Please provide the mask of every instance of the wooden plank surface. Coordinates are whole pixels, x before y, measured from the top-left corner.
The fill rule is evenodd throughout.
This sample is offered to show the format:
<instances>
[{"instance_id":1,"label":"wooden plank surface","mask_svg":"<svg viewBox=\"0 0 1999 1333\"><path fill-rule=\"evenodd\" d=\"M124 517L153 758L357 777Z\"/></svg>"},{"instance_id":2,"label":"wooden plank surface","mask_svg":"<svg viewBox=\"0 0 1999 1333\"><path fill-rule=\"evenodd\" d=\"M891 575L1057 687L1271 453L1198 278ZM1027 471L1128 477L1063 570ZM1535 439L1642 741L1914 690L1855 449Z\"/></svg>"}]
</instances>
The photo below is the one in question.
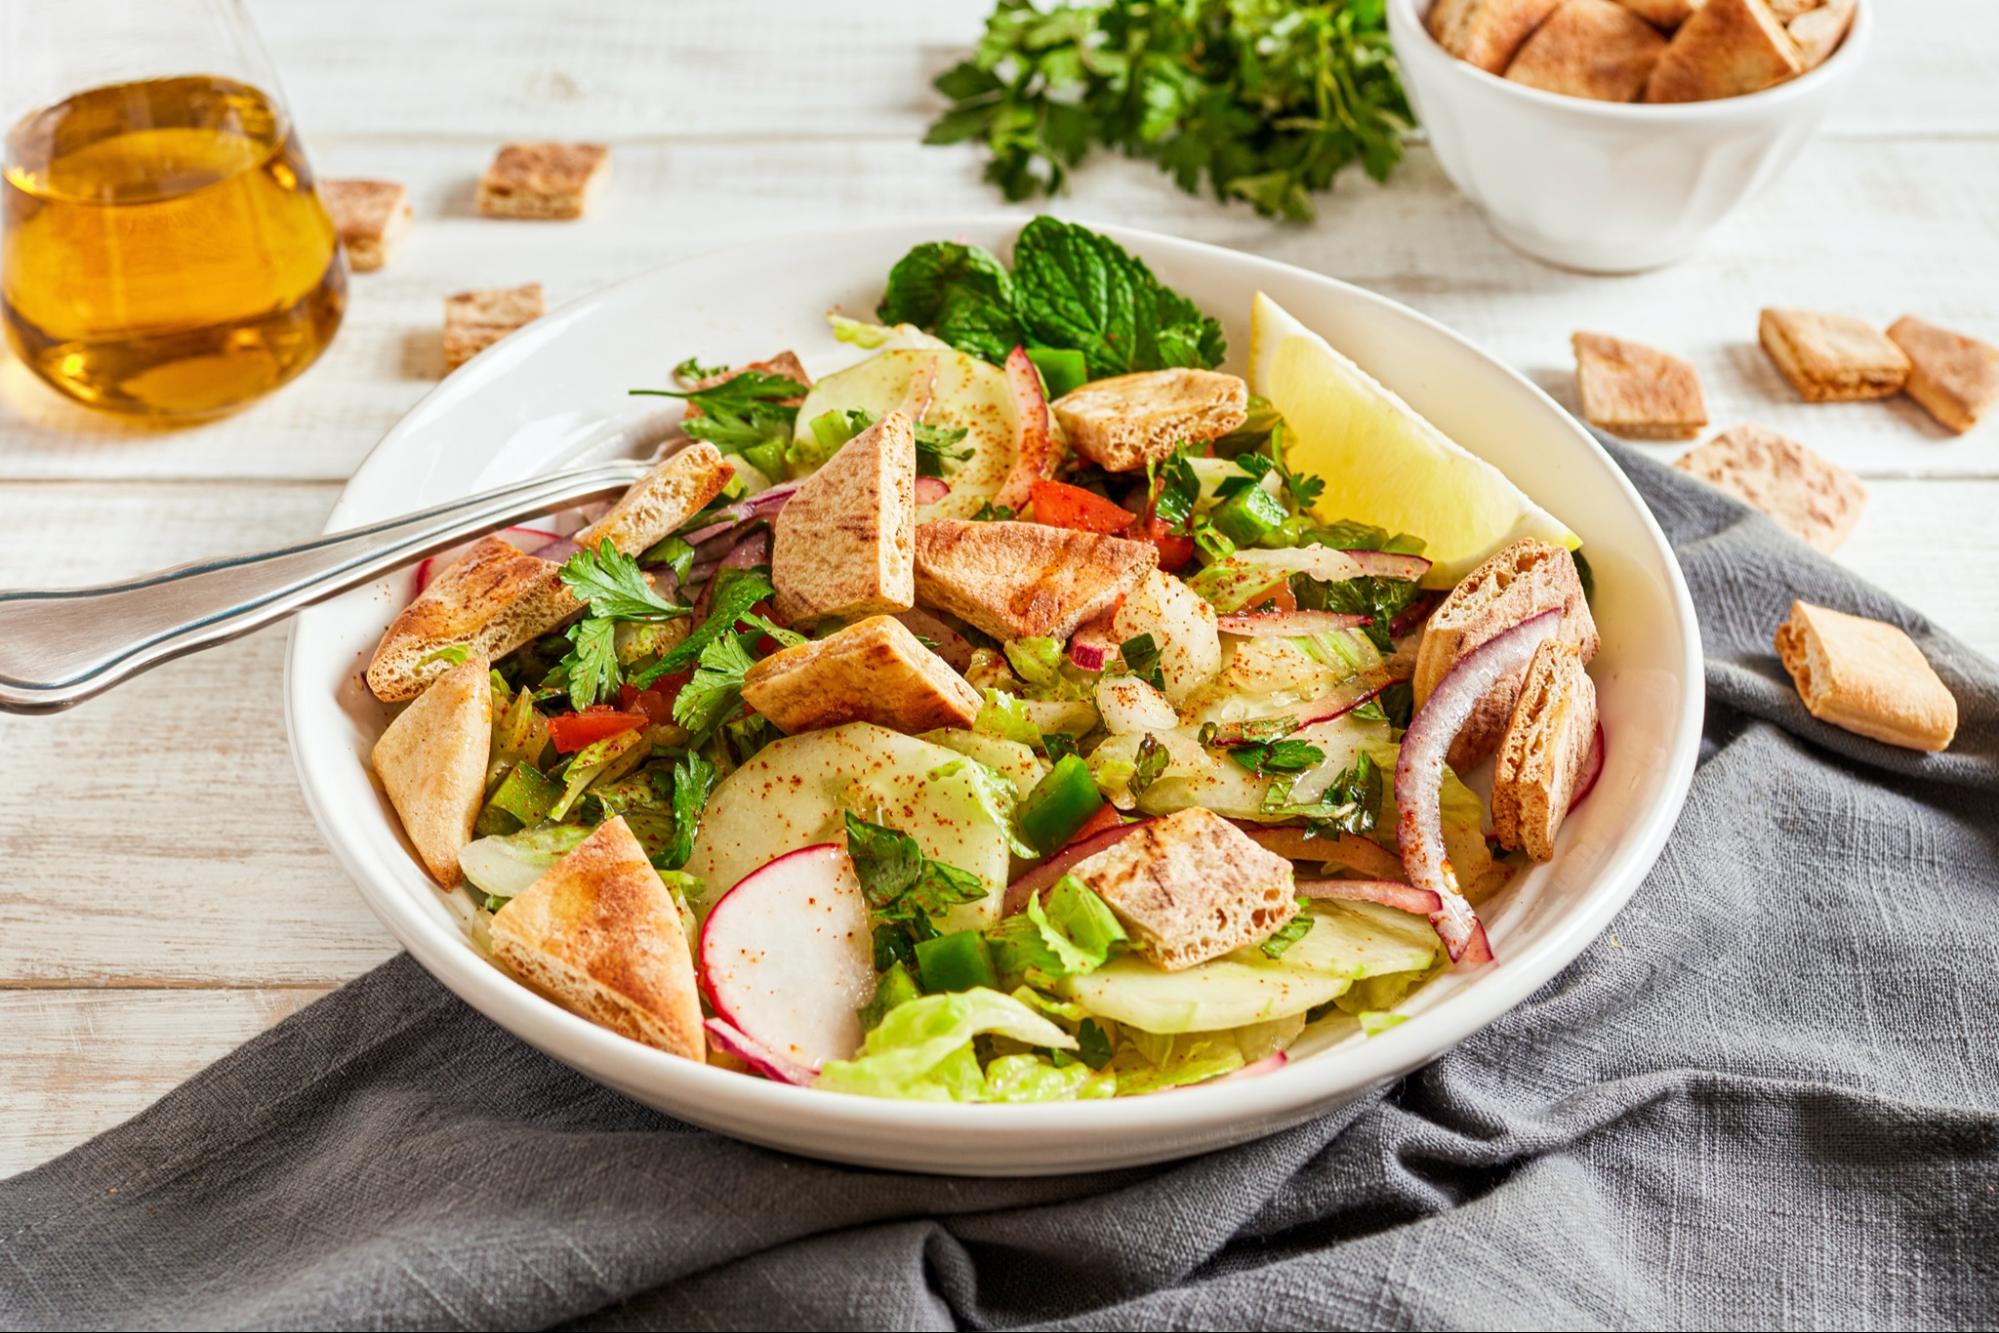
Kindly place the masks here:
<instances>
[{"instance_id":1,"label":"wooden plank surface","mask_svg":"<svg viewBox=\"0 0 1999 1333\"><path fill-rule=\"evenodd\" d=\"M328 357L295 386L228 420L174 433L137 431L63 405L0 353L0 585L81 583L314 533L357 460L437 379L437 307L448 290L539 278L555 303L707 246L813 224L997 211L975 152L916 144L938 101L925 84L974 38L989 0L878 0L862 10L795 0L526 4L255 1L253 6L321 175L384 174L412 186L418 227L391 269L355 278L349 321ZM1773 302L1845 309L1885 322L1906 311L1999 336L1999 184L1999 7L1988 0L1903 0L1882 15L1870 69L1790 175L1717 231L1701 257L1662 273L1601 280L1547 270L1500 244L1417 143L1390 189L1348 178L1310 227L1283 226L1175 192L1148 166L1112 160L1088 168L1054 212L1169 231L1263 254L1370 286L1446 321L1569 401L1569 332L1586 326L1648 340L1690 356L1703 373L1716 426L1752 419L1792 433L1868 478L1871 505L1842 559L1989 653L1998 653L1999 430L1948 438L1907 402L1812 407L1795 401L1754 345L1755 310ZM282 632L269 632L160 671L65 716L0 720L0 854L10 852L0 914L0 1175L31 1165L132 1113L206 1062L393 949L319 839L298 793L280 715ZM497 141L507 136L599 138L616 144L616 177L602 214L577 225L506 224L475 218L471 186Z\"/></svg>"}]
</instances>

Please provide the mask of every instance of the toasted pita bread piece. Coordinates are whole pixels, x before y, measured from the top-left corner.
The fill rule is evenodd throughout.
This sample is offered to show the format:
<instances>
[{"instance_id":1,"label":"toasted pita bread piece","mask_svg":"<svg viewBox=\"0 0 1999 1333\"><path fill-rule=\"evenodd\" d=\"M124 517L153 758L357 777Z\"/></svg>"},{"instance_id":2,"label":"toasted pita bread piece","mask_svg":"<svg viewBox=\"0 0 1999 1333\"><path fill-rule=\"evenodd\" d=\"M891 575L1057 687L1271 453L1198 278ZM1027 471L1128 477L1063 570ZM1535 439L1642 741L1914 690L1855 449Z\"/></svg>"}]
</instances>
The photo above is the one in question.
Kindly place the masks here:
<instances>
[{"instance_id":1,"label":"toasted pita bread piece","mask_svg":"<svg viewBox=\"0 0 1999 1333\"><path fill-rule=\"evenodd\" d=\"M1070 872L1101 897L1130 932L1135 949L1150 963L1166 971L1181 970L1266 938L1297 914L1292 866L1287 859L1263 848L1225 819L1204 808L1191 807L1140 826L1109 847L1076 863Z\"/></svg>"},{"instance_id":2,"label":"toasted pita bread piece","mask_svg":"<svg viewBox=\"0 0 1999 1333\"><path fill-rule=\"evenodd\" d=\"M567 143L540 141L503 144L478 184L478 209L487 217L540 220L564 220L582 217L601 195L610 173L610 149L600 143Z\"/></svg>"},{"instance_id":3,"label":"toasted pita bread piece","mask_svg":"<svg viewBox=\"0 0 1999 1333\"><path fill-rule=\"evenodd\" d=\"M607 820L521 894L508 901L491 919L493 957L564 1007L601 1026L658 1049L698 1061L705 1056L702 1016L688 938L673 897L620 815Z\"/></svg>"},{"instance_id":4,"label":"toasted pita bread piece","mask_svg":"<svg viewBox=\"0 0 1999 1333\"><path fill-rule=\"evenodd\" d=\"M1740 425L1675 459L1672 466L1730 493L1763 512L1812 547L1829 554L1842 544L1858 523L1867 496L1864 487L1851 473L1785 436L1761 426Z\"/></svg>"},{"instance_id":5,"label":"toasted pita bread piece","mask_svg":"<svg viewBox=\"0 0 1999 1333\"><path fill-rule=\"evenodd\" d=\"M1506 70L1506 79L1546 91L1597 100L1628 102L1637 99L1666 41L1653 26L1615 0L1566 0L1528 39Z\"/></svg>"},{"instance_id":6,"label":"toasted pita bread piece","mask_svg":"<svg viewBox=\"0 0 1999 1333\"><path fill-rule=\"evenodd\" d=\"M1902 748L1933 752L1949 747L1959 720L1956 700L1905 632L1890 624L1796 601L1788 618L1775 634L1775 648L1808 710L1816 718L1845 730Z\"/></svg>"},{"instance_id":7,"label":"toasted pita bread piece","mask_svg":"<svg viewBox=\"0 0 1999 1333\"><path fill-rule=\"evenodd\" d=\"M1759 340L1772 361L1803 398L1813 402L1864 400L1892 396L1905 386L1911 365L1900 348L1874 327L1857 317L1793 309L1765 308L1759 318Z\"/></svg>"},{"instance_id":8,"label":"toasted pita bread piece","mask_svg":"<svg viewBox=\"0 0 1999 1333\"><path fill-rule=\"evenodd\" d=\"M1999 347L1928 323L1913 316L1903 316L1886 333L1908 358L1911 369L1904 387L1938 422L1958 433L1968 432L1999 399Z\"/></svg>"},{"instance_id":9,"label":"toasted pita bread piece","mask_svg":"<svg viewBox=\"0 0 1999 1333\"><path fill-rule=\"evenodd\" d=\"M1586 672L1579 644L1560 638L1542 642L1529 662L1511 718L1497 750L1491 807L1498 841L1508 849L1525 850L1534 860L1545 861L1553 856L1554 843L1591 750L1597 725L1596 687Z\"/></svg>"},{"instance_id":10,"label":"toasted pita bread piece","mask_svg":"<svg viewBox=\"0 0 1999 1333\"><path fill-rule=\"evenodd\" d=\"M719 494L734 474L734 467L711 443L698 440L673 454L629 489L604 516L575 535L576 545L595 552L607 538L620 553L636 557L686 522Z\"/></svg>"},{"instance_id":11,"label":"toasted pita bread piece","mask_svg":"<svg viewBox=\"0 0 1999 1333\"><path fill-rule=\"evenodd\" d=\"M412 212L406 188L398 182L360 179L332 179L319 182L318 193L331 216L353 271L362 272L381 269L411 224Z\"/></svg>"},{"instance_id":12,"label":"toasted pita bread piece","mask_svg":"<svg viewBox=\"0 0 1999 1333\"><path fill-rule=\"evenodd\" d=\"M1248 388L1242 378L1221 372L1183 367L1127 374L1089 383L1057 400L1050 406L1073 450L1111 472L1129 472L1164 458L1184 444L1213 440L1240 428L1247 418Z\"/></svg>"},{"instance_id":13,"label":"toasted pita bread piece","mask_svg":"<svg viewBox=\"0 0 1999 1333\"><path fill-rule=\"evenodd\" d=\"M1591 423L1620 435L1644 439L1693 438L1709 421L1700 380L1693 366L1683 359L1645 345L1599 333L1577 332L1571 336L1577 364L1577 384L1582 415Z\"/></svg>"},{"instance_id":14,"label":"toasted pita bread piece","mask_svg":"<svg viewBox=\"0 0 1999 1333\"><path fill-rule=\"evenodd\" d=\"M1000 640L1045 636L1065 639L1082 623L1104 613L1157 565L1157 548L1148 543L1024 522L986 522L946 519L919 525L916 541L916 588L919 604L952 614Z\"/></svg>"},{"instance_id":15,"label":"toasted pita bread piece","mask_svg":"<svg viewBox=\"0 0 1999 1333\"><path fill-rule=\"evenodd\" d=\"M1617 0L1639 17L1658 28L1668 32L1677 28L1698 6L1701 0Z\"/></svg>"},{"instance_id":16,"label":"toasted pita bread piece","mask_svg":"<svg viewBox=\"0 0 1999 1333\"><path fill-rule=\"evenodd\" d=\"M471 839L475 822L483 804L492 728L492 703L489 662L480 656L448 668L390 723L372 750L371 762L425 868L438 883L448 888L460 881L458 853Z\"/></svg>"},{"instance_id":17,"label":"toasted pita bread piece","mask_svg":"<svg viewBox=\"0 0 1999 1333\"><path fill-rule=\"evenodd\" d=\"M756 662L746 674L742 690L744 701L788 734L865 720L909 735L943 727L970 728L982 706L981 694L895 618L883 615L868 618L821 639L780 651Z\"/></svg>"},{"instance_id":18,"label":"toasted pita bread piece","mask_svg":"<svg viewBox=\"0 0 1999 1333\"><path fill-rule=\"evenodd\" d=\"M1561 0L1437 0L1428 13L1428 28L1442 47L1452 55L1497 75L1502 73L1527 38L1559 4Z\"/></svg>"},{"instance_id":19,"label":"toasted pita bread piece","mask_svg":"<svg viewBox=\"0 0 1999 1333\"><path fill-rule=\"evenodd\" d=\"M1585 664L1594 657L1600 642L1572 555L1562 547L1527 538L1502 548L1459 583L1431 615L1420 643L1412 686L1419 707L1461 658L1500 633L1542 612L1558 608L1564 613L1558 639L1575 643ZM1466 722L1446 756L1451 767L1462 774L1492 751L1509 723L1524 670L1497 682Z\"/></svg>"},{"instance_id":20,"label":"toasted pita bread piece","mask_svg":"<svg viewBox=\"0 0 1999 1333\"><path fill-rule=\"evenodd\" d=\"M463 556L433 577L423 591L388 625L365 674L368 685L379 699L393 702L415 697L427 683L451 668L434 656L439 650L461 645L473 656L495 660L556 627L583 608L561 580L559 564L526 554L496 535L476 542Z\"/></svg>"},{"instance_id":21,"label":"toasted pita bread piece","mask_svg":"<svg viewBox=\"0 0 1999 1333\"><path fill-rule=\"evenodd\" d=\"M1797 45L1805 68L1811 69L1824 62L1839 47L1852 23L1856 8L1856 0L1827 0L1824 4L1802 10L1787 20L1787 31Z\"/></svg>"},{"instance_id":22,"label":"toasted pita bread piece","mask_svg":"<svg viewBox=\"0 0 1999 1333\"><path fill-rule=\"evenodd\" d=\"M917 467L913 424L903 412L891 411L849 441L800 485L774 519L771 567L778 615L793 624L910 609L915 602L916 486Z\"/></svg>"},{"instance_id":23,"label":"toasted pita bread piece","mask_svg":"<svg viewBox=\"0 0 1999 1333\"><path fill-rule=\"evenodd\" d=\"M1805 66L1797 47L1764 0L1707 0L1681 25L1653 68L1643 98L1649 102L1682 102L1718 99L1754 93L1799 74Z\"/></svg>"},{"instance_id":24,"label":"toasted pita bread piece","mask_svg":"<svg viewBox=\"0 0 1999 1333\"><path fill-rule=\"evenodd\" d=\"M540 317L546 308L541 283L535 282L511 288L475 290L456 293L446 297L442 341L447 372L453 370L502 338Z\"/></svg>"}]
</instances>

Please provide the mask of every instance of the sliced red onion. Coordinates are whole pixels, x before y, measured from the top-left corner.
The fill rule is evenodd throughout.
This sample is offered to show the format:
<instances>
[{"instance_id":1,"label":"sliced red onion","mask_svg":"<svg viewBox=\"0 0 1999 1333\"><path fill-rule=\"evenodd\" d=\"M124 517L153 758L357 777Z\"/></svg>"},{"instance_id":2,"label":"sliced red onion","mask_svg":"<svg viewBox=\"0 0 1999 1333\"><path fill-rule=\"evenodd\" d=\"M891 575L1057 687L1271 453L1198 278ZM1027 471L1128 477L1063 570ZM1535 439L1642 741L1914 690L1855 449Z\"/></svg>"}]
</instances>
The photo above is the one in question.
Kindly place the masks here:
<instances>
[{"instance_id":1,"label":"sliced red onion","mask_svg":"<svg viewBox=\"0 0 1999 1333\"><path fill-rule=\"evenodd\" d=\"M1068 648L1068 656L1073 664L1086 671L1102 671L1119 646L1111 627L1111 619L1107 616L1080 626L1072 635Z\"/></svg>"},{"instance_id":2,"label":"sliced red onion","mask_svg":"<svg viewBox=\"0 0 1999 1333\"><path fill-rule=\"evenodd\" d=\"M777 484L748 497L741 503L757 517L769 518L778 511L802 483L802 479Z\"/></svg>"},{"instance_id":3,"label":"sliced red onion","mask_svg":"<svg viewBox=\"0 0 1999 1333\"><path fill-rule=\"evenodd\" d=\"M1438 592L1426 592L1417 597L1391 621L1389 631L1391 638L1401 638L1411 633L1424 622L1442 599L1443 594Z\"/></svg>"},{"instance_id":4,"label":"sliced red onion","mask_svg":"<svg viewBox=\"0 0 1999 1333\"><path fill-rule=\"evenodd\" d=\"M1398 881L1380 880L1298 880L1294 886L1298 895L1318 900L1371 902L1419 915L1432 916L1442 910L1442 903L1438 894L1430 890L1416 888Z\"/></svg>"},{"instance_id":5,"label":"sliced red onion","mask_svg":"<svg viewBox=\"0 0 1999 1333\"><path fill-rule=\"evenodd\" d=\"M1568 806L1570 813L1582 803L1593 790L1602 773L1605 757L1605 733L1599 720L1594 732L1590 749L1577 778L1574 792Z\"/></svg>"},{"instance_id":6,"label":"sliced red onion","mask_svg":"<svg viewBox=\"0 0 1999 1333\"><path fill-rule=\"evenodd\" d=\"M1337 719L1378 695L1391 681L1387 677L1357 676L1343 683L1334 690L1302 706L1300 710L1300 728Z\"/></svg>"},{"instance_id":7,"label":"sliced red onion","mask_svg":"<svg viewBox=\"0 0 1999 1333\"><path fill-rule=\"evenodd\" d=\"M934 504L946 498L951 492L951 487L941 478L926 476L918 476L915 483L915 498L918 505Z\"/></svg>"},{"instance_id":8,"label":"sliced red onion","mask_svg":"<svg viewBox=\"0 0 1999 1333\"><path fill-rule=\"evenodd\" d=\"M1052 453L1048 406L1038 370L1023 347L1017 345L1006 358L1004 369L1015 403L1017 423L1014 464L993 497L993 503L1018 511L1028 504L1033 482L1044 477Z\"/></svg>"},{"instance_id":9,"label":"sliced red onion","mask_svg":"<svg viewBox=\"0 0 1999 1333\"><path fill-rule=\"evenodd\" d=\"M1357 614L1302 610L1255 613L1251 612L1222 615L1216 619L1220 633L1241 637L1297 637L1369 625L1370 617Z\"/></svg>"},{"instance_id":10,"label":"sliced red onion","mask_svg":"<svg viewBox=\"0 0 1999 1333\"><path fill-rule=\"evenodd\" d=\"M1033 896L1052 886L1077 863L1112 845L1151 822L1147 819L1106 830L1063 847L1034 869L1023 875L1007 887L1002 907L1002 916L1009 916L1023 910Z\"/></svg>"},{"instance_id":11,"label":"sliced red onion","mask_svg":"<svg viewBox=\"0 0 1999 1333\"><path fill-rule=\"evenodd\" d=\"M1338 865L1378 880L1401 880L1403 869L1398 857L1368 838L1344 833L1335 836L1315 835L1301 825L1259 825L1242 820L1232 822L1261 847L1291 860Z\"/></svg>"},{"instance_id":12,"label":"sliced red onion","mask_svg":"<svg viewBox=\"0 0 1999 1333\"><path fill-rule=\"evenodd\" d=\"M694 531L682 534L683 539L693 546L698 547L711 540L729 533L752 516L750 508L746 502L729 506L710 515L712 521Z\"/></svg>"},{"instance_id":13,"label":"sliced red onion","mask_svg":"<svg viewBox=\"0 0 1999 1333\"><path fill-rule=\"evenodd\" d=\"M743 1061L759 1073L776 1082L803 1087L810 1086L816 1077L815 1071L770 1050L720 1018L709 1018L704 1025L710 1038L719 1048Z\"/></svg>"},{"instance_id":14,"label":"sliced red onion","mask_svg":"<svg viewBox=\"0 0 1999 1333\"><path fill-rule=\"evenodd\" d=\"M1557 609L1538 614L1499 634L1459 660L1413 717L1403 738L1394 781L1394 793L1399 812L1398 845L1410 884L1436 893L1442 906L1430 917L1453 960L1463 967L1491 957L1477 914L1461 891L1446 854L1442 828L1441 791L1449 747L1479 703L1498 681L1525 667L1537 647L1559 631L1562 613Z\"/></svg>"},{"instance_id":15,"label":"sliced red onion","mask_svg":"<svg viewBox=\"0 0 1999 1333\"><path fill-rule=\"evenodd\" d=\"M718 568L747 568L770 563L771 536L767 529L760 529L742 538L722 557Z\"/></svg>"}]
</instances>

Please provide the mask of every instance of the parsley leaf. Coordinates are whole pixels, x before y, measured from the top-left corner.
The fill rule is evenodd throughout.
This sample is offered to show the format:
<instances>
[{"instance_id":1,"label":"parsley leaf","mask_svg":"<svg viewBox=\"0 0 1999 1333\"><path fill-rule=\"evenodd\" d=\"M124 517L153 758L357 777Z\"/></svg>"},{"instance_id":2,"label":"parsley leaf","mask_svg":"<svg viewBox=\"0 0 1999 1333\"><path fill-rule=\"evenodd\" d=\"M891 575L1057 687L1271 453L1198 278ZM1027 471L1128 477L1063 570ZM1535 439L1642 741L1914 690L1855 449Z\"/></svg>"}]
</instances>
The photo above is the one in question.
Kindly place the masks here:
<instances>
[{"instance_id":1,"label":"parsley leaf","mask_svg":"<svg viewBox=\"0 0 1999 1333\"><path fill-rule=\"evenodd\" d=\"M561 568L560 578L578 598L588 603L593 617L609 620L654 621L689 616L689 609L660 598L632 558L621 554L606 537L596 552L584 548L571 555Z\"/></svg>"},{"instance_id":2,"label":"parsley leaf","mask_svg":"<svg viewBox=\"0 0 1999 1333\"><path fill-rule=\"evenodd\" d=\"M696 556L695 548L679 535L669 535L650 547L638 557L638 563L643 566L662 566L674 575L677 584L684 585Z\"/></svg>"},{"instance_id":3,"label":"parsley leaf","mask_svg":"<svg viewBox=\"0 0 1999 1333\"><path fill-rule=\"evenodd\" d=\"M1050 762L1058 762L1068 755L1079 753L1076 737L1068 733L1060 732L1045 732L1040 735Z\"/></svg>"},{"instance_id":4,"label":"parsley leaf","mask_svg":"<svg viewBox=\"0 0 1999 1333\"><path fill-rule=\"evenodd\" d=\"M729 368L727 365L708 366L701 364L697 356L690 355L672 368L671 374L675 380L684 383L694 383L728 373Z\"/></svg>"},{"instance_id":5,"label":"parsley leaf","mask_svg":"<svg viewBox=\"0 0 1999 1333\"><path fill-rule=\"evenodd\" d=\"M1200 481L1183 451L1175 451L1158 466L1155 484L1157 497L1154 503L1154 512L1160 520L1174 527L1180 527L1186 524L1201 493Z\"/></svg>"},{"instance_id":6,"label":"parsley leaf","mask_svg":"<svg viewBox=\"0 0 1999 1333\"><path fill-rule=\"evenodd\" d=\"M696 751L691 750L672 767L672 803L675 833L660 859L665 869L680 869L690 857L702 814L718 777L716 766Z\"/></svg>"},{"instance_id":7,"label":"parsley leaf","mask_svg":"<svg viewBox=\"0 0 1999 1333\"><path fill-rule=\"evenodd\" d=\"M1300 773L1318 766L1326 756L1321 748L1305 741L1288 739L1268 742L1256 742L1235 746L1228 750L1229 758L1258 777L1274 773Z\"/></svg>"},{"instance_id":8,"label":"parsley leaf","mask_svg":"<svg viewBox=\"0 0 1999 1333\"><path fill-rule=\"evenodd\" d=\"M749 369L706 388L683 391L650 389L629 389L630 394L682 398L693 408L681 424L687 435L710 442L725 453L743 454L763 472L780 471L786 446L791 442L798 409L786 401L804 397L809 387L783 375Z\"/></svg>"},{"instance_id":9,"label":"parsley leaf","mask_svg":"<svg viewBox=\"0 0 1999 1333\"><path fill-rule=\"evenodd\" d=\"M1109 1063L1113 1054L1112 1044L1107 1034L1094 1018L1085 1018L1081 1023L1076 1034L1078 1045L1077 1057L1092 1070L1099 1070Z\"/></svg>"},{"instance_id":10,"label":"parsley leaf","mask_svg":"<svg viewBox=\"0 0 1999 1333\"><path fill-rule=\"evenodd\" d=\"M1164 689L1159 647L1150 633L1143 633L1123 642L1120 647L1120 657L1127 671L1159 689Z\"/></svg>"},{"instance_id":11,"label":"parsley leaf","mask_svg":"<svg viewBox=\"0 0 1999 1333\"><path fill-rule=\"evenodd\" d=\"M704 649L717 638L732 631L757 602L774 595L774 589L767 576L755 569L726 569L717 572L710 600L711 614L681 642L652 665L640 671L630 682L642 689L661 676L676 672L698 661Z\"/></svg>"},{"instance_id":12,"label":"parsley leaf","mask_svg":"<svg viewBox=\"0 0 1999 1333\"><path fill-rule=\"evenodd\" d=\"M559 663L572 707L580 712L608 697L620 684L621 672L616 650L616 622L610 619L588 617L569 628L568 636L574 647Z\"/></svg>"},{"instance_id":13,"label":"parsley leaf","mask_svg":"<svg viewBox=\"0 0 1999 1333\"><path fill-rule=\"evenodd\" d=\"M1390 628L1392 621L1420 595L1420 587L1413 581L1364 576L1359 578L1331 583L1321 583L1308 579L1300 579L1299 604L1301 608L1367 615L1370 622L1359 627L1384 656L1394 651Z\"/></svg>"},{"instance_id":14,"label":"parsley leaf","mask_svg":"<svg viewBox=\"0 0 1999 1333\"><path fill-rule=\"evenodd\" d=\"M1287 923L1269 936L1260 946L1264 955L1272 959L1279 959L1294 944L1311 931L1315 919L1309 912L1302 910L1308 901L1301 897L1297 901L1301 910Z\"/></svg>"},{"instance_id":15,"label":"parsley leaf","mask_svg":"<svg viewBox=\"0 0 1999 1333\"><path fill-rule=\"evenodd\" d=\"M701 651L693 675L675 696L672 709L674 721L687 729L699 744L739 704L744 676L754 662L736 634L726 633L713 638Z\"/></svg>"},{"instance_id":16,"label":"parsley leaf","mask_svg":"<svg viewBox=\"0 0 1999 1333\"><path fill-rule=\"evenodd\" d=\"M1380 769L1364 752L1356 757L1354 765L1338 774L1316 801L1294 802L1291 798L1292 780L1274 779L1260 804L1260 813L1285 818L1303 818L1314 831L1327 837L1339 833L1365 834L1374 828L1384 789Z\"/></svg>"},{"instance_id":17,"label":"parsley leaf","mask_svg":"<svg viewBox=\"0 0 1999 1333\"><path fill-rule=\"evenodd\" d=\"M927 858L913 837L898 830L866 821L849 811L844 815L848 851L865 896L878 918L891 922L922 921L924 928L930 928L930 920L959 904L980 901L988 891L979 877L963 869Z\"/></svg>"},{"instance_id":18,"label":"parsley leaf","mask_svg":"<svg viewBox=\"0 0 1999 1333\"><path fill-rule=\"evenodd\" d=\"M1015 511L1009 506L995 505L989 500L981 503L980 508L971 515L972 521L1012 521L1015 517Z\"/></svg>"}]
</instances>

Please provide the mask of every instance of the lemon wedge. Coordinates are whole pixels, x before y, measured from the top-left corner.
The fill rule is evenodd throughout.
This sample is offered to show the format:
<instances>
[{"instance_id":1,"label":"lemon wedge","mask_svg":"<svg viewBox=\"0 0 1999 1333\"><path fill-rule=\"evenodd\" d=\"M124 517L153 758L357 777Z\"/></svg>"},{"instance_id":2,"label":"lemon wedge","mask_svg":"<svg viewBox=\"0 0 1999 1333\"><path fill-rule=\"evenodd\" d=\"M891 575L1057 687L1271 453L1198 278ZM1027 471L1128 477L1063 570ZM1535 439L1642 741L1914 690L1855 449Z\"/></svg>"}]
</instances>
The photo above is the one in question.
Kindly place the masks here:
<instances>
[{"instance_id":1,"label":"lemon wedge","mask_svg":"<svg viewBox=\"0 0 1999 1333\"><path fill-rule=\"evenodd\" d=\"M1449 587L1507 542L1530 536L1574 550L1582 540L1563 523L1530 499L1494 466L1464 449L1261 291L1252 310L1249 383L1252 391L1271 401L1288 425L1287 467L1324 478L1326 487L1313 512L1323 521L1347 519L1421 537L1433 566L1424 584Z\"/></svg>"}]
</instances>

